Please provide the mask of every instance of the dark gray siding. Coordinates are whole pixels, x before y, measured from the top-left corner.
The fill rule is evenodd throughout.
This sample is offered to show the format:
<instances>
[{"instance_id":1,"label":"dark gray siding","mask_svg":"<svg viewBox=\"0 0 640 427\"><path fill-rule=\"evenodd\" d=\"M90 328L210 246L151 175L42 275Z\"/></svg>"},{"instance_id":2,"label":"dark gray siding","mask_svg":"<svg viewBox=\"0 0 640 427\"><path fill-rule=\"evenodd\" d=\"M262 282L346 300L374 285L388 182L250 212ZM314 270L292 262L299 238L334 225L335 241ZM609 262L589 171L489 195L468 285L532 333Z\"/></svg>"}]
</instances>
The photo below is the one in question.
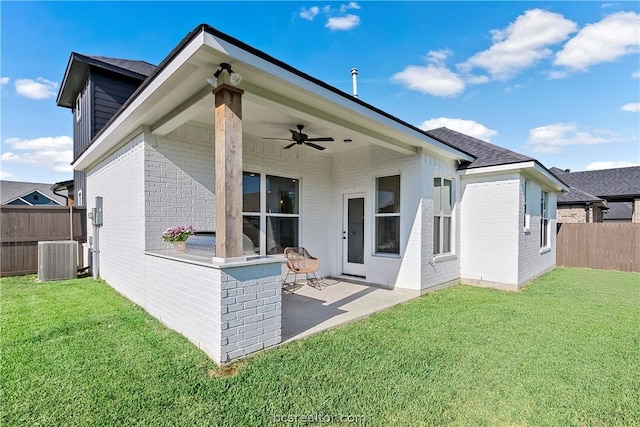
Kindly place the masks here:
<instances>
[{"instance_id":1,"label":"dark gray siding","mask_svg":"<svg viewBox=\"0 0 640 427\"><path fill-rule=\"evenodd\" d=\"M73 112L73 120L74 160L76 160L88 146L93 135L91 133L91 108L92 100L89 81L88 79L84 85L80 95L80 117L78 120L78 112L76 109L76 103L74 103Z\"/></svg>"},{"instance_id":2,"label":"dark gray siding","mask_svg":"<svg viewBox=\"0 0 640 427\"><path fill-rule=\"evenodd\" d=\"M80 111L81 115L78 121L74 103L73 109L74 131L74 162L87 149L97 134L115 114L142 82L142 80L138 80L128 77L103 71L95 68L91 68L86 82L81 93ZM86 186L86 174L82 171L74 171L74 199L78 206L86 206L87 199ZM82 191L82 201L77 195Z\"/></svg>"},{"instance_id":3,"label":"dark gray siding","mask_svg":"<svg viewBox=\"0 0 640 427\"><path fill-rule=\"evenodd\" d=\"M83 171L74 171L74 202L76 206L87 206L87 195L85 187L86 187L86 173ZM82 193L82 200L80 200L79 195L80 190Z\"/></svg>"},{"instance_id":4,"label":"dark gray siding","mask_svg":"<svg viewBox=\"0 0 640 427\"><path fill-rule=\"evenodd\" d=\"M91 73L90 78L92 86L92 92L94 106L93 113L92 137L98 133L112 117L137 88L141 84L141 80L135 80L96 71Z\"/></svg>"}]
</instances>

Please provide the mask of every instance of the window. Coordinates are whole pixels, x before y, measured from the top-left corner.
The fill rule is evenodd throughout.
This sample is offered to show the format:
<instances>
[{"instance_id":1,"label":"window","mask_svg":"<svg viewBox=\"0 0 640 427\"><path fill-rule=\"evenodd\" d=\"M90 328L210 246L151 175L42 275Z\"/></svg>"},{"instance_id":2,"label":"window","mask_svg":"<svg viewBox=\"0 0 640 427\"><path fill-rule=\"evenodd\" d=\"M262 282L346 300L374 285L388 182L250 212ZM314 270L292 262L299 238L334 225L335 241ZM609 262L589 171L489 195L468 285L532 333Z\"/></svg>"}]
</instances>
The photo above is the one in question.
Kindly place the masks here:
<instances>
[{"instance_id":1,"label":"window","mask_svg":"<svg viewBox=\"0 0 640 427\"><path fill-rule=\"evenodd\" d=\"M260 254L260 210L261 200L260 175L255 173L247 172L243 172L243 233L248 236L253 243L254 251Z\"/></svg>"},{"instance_id":2,"label":"window","mask_svg":"<svg viewBox=\"0 0 640 427\"><path fill-rule=\"evenodd\" d=\"M529 231L530 227L530 217L529 213L527 197L529 190L529 182L528 180L524 180L523 187L523 202L524 206L523 225L525 231Z\"/></svg>"},{"instance_id":3,"label":"window","mask_svg":"<svg viewBox=\"0 0 640 427\"><path fill-rule=\"evenodd\" d=\"M76 100L75 107L76 120L77 122L80 121L81 117L81 94L79 94Z\"/></svg>"},{"instance_id":4,"label":"window","mask_svg":"<svg viewBox=\"0 0 640 427\"><path fill-rule=\"evenodd\" d=\"M454 199L452 187L452 180L441 178L434 178L434 214L433 249L434 255L451 253L451 243L452 237L451 228L452 220L451 222Z\"/></svg>"},{"instance_id":5,"label":"window","mask_svg":"<svg viewBox=\"0 0 640 427\"><path fill-rule=\"evenodd\" d=\"M541 203L540 236L540 248L547 248L550 244L549 240L550 234L550 223L549 216L548 203L549 193L546 191L541 191Z\"/></svg>"},{"instance_id":6,"label":"window","mask_svg":"<svg viewBox=\"0 0 640 427\"><path fill-rule=\"evenodd\" d=\"M375 238L375 252L386 254L400 254L400 175L391 176L376 178L376 185Z\"/></svg>"},{"instance_id":7,"label":"window","mask_svg":"<svg viewBox=\"0 0 640 427\"><path fill-rule=\"evenodd\" d=\"M243 172L243 232L253 242L256 253L265 254L281 254L287 246L298 246L299 236L299 180L290 178L280 177L249 172Z\"/></svg>"}]
</instances>

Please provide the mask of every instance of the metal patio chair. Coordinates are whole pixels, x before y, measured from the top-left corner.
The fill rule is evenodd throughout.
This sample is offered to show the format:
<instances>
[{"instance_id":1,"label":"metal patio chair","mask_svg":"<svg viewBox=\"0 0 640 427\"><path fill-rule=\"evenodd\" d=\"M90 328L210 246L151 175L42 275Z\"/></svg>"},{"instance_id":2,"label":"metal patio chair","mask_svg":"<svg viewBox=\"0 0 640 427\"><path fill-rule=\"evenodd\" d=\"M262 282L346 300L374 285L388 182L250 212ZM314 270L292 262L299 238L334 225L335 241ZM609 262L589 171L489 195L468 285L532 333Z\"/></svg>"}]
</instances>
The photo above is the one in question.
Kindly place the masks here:
<instances>
[{"instance_id":1,"label":"metal patio chair","mask_svg":"<svg viewBox=\"0 0 640 427\"><path fill-rule=\"evenodd\" d=\"M283 287L292 286L294 293L298 275L303 273L306 277L306 283L311 286L321 290L327 286L323 283L322 278L318 277L317 273L319 266L319 259L312 256L309 253L304 247L287 247L284 251L284 255L286 259L286 263L288 268L287 274L283 280ZM295 274L293 282L288 282L288 278L291 273Z\"/></svg>"}]
</instances>

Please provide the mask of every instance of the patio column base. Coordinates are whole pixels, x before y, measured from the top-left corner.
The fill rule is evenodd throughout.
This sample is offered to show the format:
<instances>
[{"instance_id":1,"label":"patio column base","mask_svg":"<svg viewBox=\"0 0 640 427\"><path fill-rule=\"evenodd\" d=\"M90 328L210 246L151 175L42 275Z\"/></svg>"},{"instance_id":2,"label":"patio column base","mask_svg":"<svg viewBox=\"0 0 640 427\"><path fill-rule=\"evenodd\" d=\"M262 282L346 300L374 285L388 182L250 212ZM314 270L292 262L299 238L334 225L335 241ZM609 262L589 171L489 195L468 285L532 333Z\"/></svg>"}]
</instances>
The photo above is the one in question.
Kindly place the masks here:
<instances>
[{"instance_id":1,"label":"patio column base","mask_svg":"<svg viewBox=\"0 0 640 427\"><path fill-rule=\"evenodd\" d=\"M221 319L220 330L221 334L220 357L220 363L226 363L277 344L281 342L282 315L281 262L251 264L251 261L228 266L222 264L218 266L220 273L221 307Z\"/></svg>"}]
</instances>

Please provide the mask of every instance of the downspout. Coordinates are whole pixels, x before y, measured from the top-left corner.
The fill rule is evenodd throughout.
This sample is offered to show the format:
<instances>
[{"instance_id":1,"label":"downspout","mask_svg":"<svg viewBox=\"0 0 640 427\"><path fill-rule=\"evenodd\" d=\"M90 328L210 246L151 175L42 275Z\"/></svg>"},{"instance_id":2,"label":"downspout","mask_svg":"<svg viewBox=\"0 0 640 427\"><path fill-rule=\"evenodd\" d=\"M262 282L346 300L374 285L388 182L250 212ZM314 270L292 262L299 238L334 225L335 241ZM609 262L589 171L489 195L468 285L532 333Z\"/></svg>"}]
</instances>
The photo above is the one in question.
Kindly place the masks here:
<instances>
[{"instance_id":1,"label":"downspout","mask_svg":"<svg viewBox=\"0 0 640 427\"><path fill-rule=\"evenodd\" d=\"M66 195L61 194L57 192L60 188L59 184L55 183L57 184L52 185L51 189L54 194L58 196L66 198L65 199L65 203L68 207L69 203L69 197Z\"/></svg>"}]
</instances>

